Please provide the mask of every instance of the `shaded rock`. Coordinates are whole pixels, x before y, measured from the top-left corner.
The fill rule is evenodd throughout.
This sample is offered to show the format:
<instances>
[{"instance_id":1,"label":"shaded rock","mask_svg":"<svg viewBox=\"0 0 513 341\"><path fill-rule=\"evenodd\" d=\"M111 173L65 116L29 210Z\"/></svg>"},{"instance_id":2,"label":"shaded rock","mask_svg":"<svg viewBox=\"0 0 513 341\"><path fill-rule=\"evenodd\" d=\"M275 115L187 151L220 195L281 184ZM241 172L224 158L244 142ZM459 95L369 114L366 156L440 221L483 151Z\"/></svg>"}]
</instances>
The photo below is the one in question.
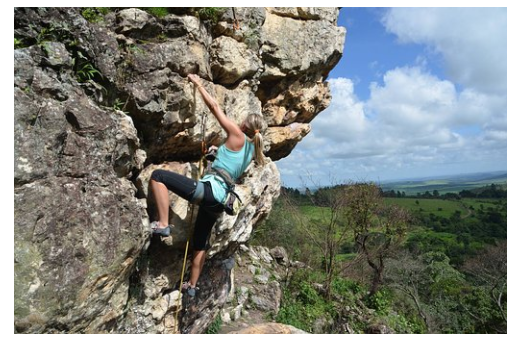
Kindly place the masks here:
<instances>
[{"instance_id":1,"label":"shaded rock","mask_svg":"<svg viewBox=\"0 0 513 341\"><path fill-rule=\"evenodd\" d=\"M133 66L135 71L141 74L161 69L167 67L184 77L191 73L197 73L201 78L212 79L208 58L208 54L205 46L202 42L190 41L185 38L175 38L174 41L159 43L140 45L133 52Z\"/></svg>"},{"instance_id":2,"label":"shaded rock","mask_svg":"<svg viewBox=\"0 0 513 341\"><path fill-rule=\"evenodd\" d=\"M281 265L288 266L289 264L289 260L288 255L284 247L278 246L269 251L270 255L275 259L277 263Z\"/></svg>"},{"instance_id":3,"label":"shaded rock","mask_svg":"<svg viewBox=\"0 0 513 341\"><path fill-rule=\"evenodd\" d=\"M266 284L266 287L256 287L252 293L250 297L251 303L258 309L264 312L271 312L277 314L279 310L280 306L281 294L281 290L278 282L274 281L267 283L267 281L263 283L257 280L256 283L259 284Z\"/></svg>"},{"instance_id":4,"label":"shaded rock","mask_svg":"<svg viewBox=\"0 0 513 341\"><path fill-rule=\"evenodd\" d=\"M365 331L366 333L371 334L394 334L394 331L387 326L382 324L374 324L369 326L368 326Z\"/></svg>"},{"instance_id":5,"label":"shaded rock","mask_svg":"<svg viewBox=\"0 0 513 341\"><path fill-rule=\"evenodd\" d=\"M55 67L59 67L61 66L68 67L72 66L72 59L64 44L57 42L43 42L42 47L43 51L45 51L46 57L44 60L44 65Z\"/></svg>"},{"instance_id":6,"label":"shaded rock","mask_svg":"<svg viewBox=\"0 0 513 341\"><path fill-rule=\"evenodd\" d=\"M30 90L29 86L31 85L36 69L35 66L41 63L43 55L41 50L39 46L31 46L27 48L18 49L14 50L14 85L19 88L25 90Z\"/></svg>"},{"instance_id":7,"label":"shaded rock","mask_svg":"<svg viewBox=\"0 0 513 341\"><path fill-rule=\"evenodd\" d=\"M126 180L111 177L109 186L105 187L86 180L62 177L49 177L15 189L15 252L14 256L15 280L15 326L24 332L62 331L75 332L89 329L92 321L99 328L110 320L123 314L127 299L128 279L137 258L149 233L145 219L145 211L134 196L133 185ZM44 326L37 323L44 320ZM41 317L34 320L34 316Z\"/></svg>"},{"instance_id":8,"label":"shaded rock","mask_svg":"<svg viewBox=\"0 0 513 341\"><path fill-rule=\"evenodd\" d=\"M48 71L44 72L40 69L35 69L32 79L32 90L46 98L54 98L60 101L64 101L69 98L67 91L65 87L58 79L56 74Z\"/></svg>"}]
</instances>

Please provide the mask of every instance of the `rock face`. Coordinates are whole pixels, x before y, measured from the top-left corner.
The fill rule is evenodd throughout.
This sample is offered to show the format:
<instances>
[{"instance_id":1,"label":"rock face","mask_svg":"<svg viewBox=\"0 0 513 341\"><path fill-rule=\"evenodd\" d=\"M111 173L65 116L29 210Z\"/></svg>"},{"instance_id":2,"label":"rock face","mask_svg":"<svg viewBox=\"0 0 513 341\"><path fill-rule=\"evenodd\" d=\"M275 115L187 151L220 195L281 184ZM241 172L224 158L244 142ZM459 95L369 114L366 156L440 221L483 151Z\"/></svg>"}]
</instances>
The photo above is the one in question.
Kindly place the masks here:
<instances>
[{"instance_id":1,"label":"rock face","mask_svg":"<svg viewBox=\"0 0 513 341\"><path fill-rule=\"evenodd\" d=\"M226 303L221 311L220 316L223 322L219 333L230 333L234 331L244 330L252 325L267 322L269 318L273 318L277 315L280 308L282 293L280 283L287 283L287 277L295 266L289 261L285 248L277 247L271 250L261 246L241 246L235 256L235 266L232 272L232 289Z\"/></svg>"},{"instance_id":2,"label":"rock face","mask_svg":"<svg viewBox=\"0 0 513 341\"><path fill-rule=\"evenodd\" d=\"M169 8L167 14L159 17L135 8L102 11L98 8L15 8L14 93L14 288L14 331L21 333L142 333L203 333L222 308L230 294L235 252L250 238L253 228L268 215L280 189L279 173L273 161L286 156L309 131L311 120L329 105L330 95L326 77L342 55L345 30L336 26L338 8L233 8L221 10L217 16L207 16L197 8ZM264 137L267 163L264 167L250 166L237 189L246 207L237 217L221 216L212 234L208 256L200 281L201 291L194 299L180 297L177 289L191 219L195 215L186 202L171 193L171 221L176 227L169 238L152 238L148 227L155 210L146 185L153 169L169 169L193 177L197 175L203 137L213 144L222 143L225 133L186 78L188 73L197 73L229 117L240 123L248 113L261 113L269 127Z\"/></svg>"}]
</instances>

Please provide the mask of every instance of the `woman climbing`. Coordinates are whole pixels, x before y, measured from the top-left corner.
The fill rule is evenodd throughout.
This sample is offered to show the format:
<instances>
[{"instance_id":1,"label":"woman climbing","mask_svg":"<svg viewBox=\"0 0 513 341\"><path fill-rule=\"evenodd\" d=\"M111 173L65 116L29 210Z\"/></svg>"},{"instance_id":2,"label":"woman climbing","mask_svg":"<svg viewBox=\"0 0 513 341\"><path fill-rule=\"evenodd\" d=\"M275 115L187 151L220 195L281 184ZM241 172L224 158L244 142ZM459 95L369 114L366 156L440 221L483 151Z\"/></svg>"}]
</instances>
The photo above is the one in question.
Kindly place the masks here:
<instances>
[{"instance_id":1,"label":"woman climbing","mask_svg":"<svg viewBox=\"0 0 513 341\"><path fill-rule=\"evenodd\" d=\"M199 209L193 235L193 255L190 279L182 284L182 289L193 297L198 289L196 285L205 261L207 245L211 231L219 215L224 209L223 204L229 187L221 177L213 173L208 173L199 180L199 182L176 173L163 170L155 170L152 174L150 181L150 187L155 199L158 213L158 220L151 223L153 235L170 236L172 225L169 225L169 218L168 214L169 204L168 190L172 191L184 199L199 205ZM188 78L198 89L204 102L227 134L227 138L224 144L219 147L212 168L220 169L228 173L234 181L238 179L249 165L253 158L258 165L264 165L263 144L263 134L266 126L263 116L259 114L249 114L240 126L227 117L213 97L204 89L198 76L190 74Z\"/></svg>"}]
</instances>

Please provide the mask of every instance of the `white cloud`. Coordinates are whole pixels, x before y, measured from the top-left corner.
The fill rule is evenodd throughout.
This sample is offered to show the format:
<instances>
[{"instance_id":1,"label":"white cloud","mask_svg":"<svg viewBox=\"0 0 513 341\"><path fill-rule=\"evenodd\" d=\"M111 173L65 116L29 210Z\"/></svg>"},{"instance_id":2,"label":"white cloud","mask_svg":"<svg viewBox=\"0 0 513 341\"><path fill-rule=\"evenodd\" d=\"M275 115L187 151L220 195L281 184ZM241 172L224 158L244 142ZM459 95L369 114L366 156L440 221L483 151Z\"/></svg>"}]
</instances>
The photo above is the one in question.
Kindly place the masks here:
<instances>
[{"instance_id":1,"label":"white cloud","mask_svg":"<svg viewBox=\"0 0 513 341\"><path fill-rule=\"evenodd\" d=\"M399 42L425 44L434 51L442 55L447 69L448 77L454 81L467 87L475 88L482 92L504 94L507 86L507 8L456 8L392 8L384 16L382 22L388 31L397 35Z\"/></svg>"},{"instance_id":2,"label":"white cloud","mask_svg":"<svg viewBox=\"0 0 513 341\"><path fill-rule=\"evenodd\" d=\"M333 99L331 105L312 122L312 132L303 139L289 157L277 163L286 182L297 177L298 172L311 175L314 179L365 180L374 181L381 179L430 175L418 173L440 170L454 171L457 164L466 164L472 161L491 164L490 167L505 167L505 154L507 139L504 109L496 111L505 103L492 96L479 93L474 90L464 90L458 94L455 86L447 80L441 80L418 68L405 67L392 70L385 74L383 86L372 85L370 99L365 102L359 100L354 93L351 80L342 78L330 80ZM459 133L457 128L471 126L470 134ZM492 164L497 160L504 159L504 164ZM463 168L461 172L473 170Z\"/></svg>"},{"instance_id":3,"label":"white cloud","mask_svg":"<svg viewBox=\"0 0 513 341\"><path fill-rule=\"evenodd\" d=\"M401 68L388 71L384 77L384 86L380 86L374 83L371 86L371 97L367 105L370 110L379 113L381 124L389 126L409 126L412 130L434 125L438 125L446 120L453 110L456 100L456 91L452 82L440 80L418 68Z\"/></svg>"},{"instance_id":4,"label":"white cloud","mask_svg":"<svg viewBox=\"0 0 513 341\"><path fill-rule=\"evenodd\" d=\"M335 141L340 142L352 141L357 136L367 129L363 108L363 103L359 102L354 93L354 87L351 80L343 78L338 78L330 81L330 89L332 94L336 93L338 96L332 96L332 100L329 109L315 119L313 126L317 131L322 132L322 137L328 137Z\"/></svg>"}]
</instances>

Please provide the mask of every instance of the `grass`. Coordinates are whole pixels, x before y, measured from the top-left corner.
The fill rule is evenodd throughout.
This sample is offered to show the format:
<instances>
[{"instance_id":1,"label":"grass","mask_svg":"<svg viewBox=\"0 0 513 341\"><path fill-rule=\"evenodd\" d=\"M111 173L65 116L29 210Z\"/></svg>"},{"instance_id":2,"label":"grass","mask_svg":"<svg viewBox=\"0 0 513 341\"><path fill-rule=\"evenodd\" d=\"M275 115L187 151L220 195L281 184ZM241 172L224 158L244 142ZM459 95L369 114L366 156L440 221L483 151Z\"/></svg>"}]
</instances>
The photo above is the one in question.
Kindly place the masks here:
<instances>
[{"instance_id":1,"label":"grass","mask_svg":"<svg viewBox=\"0 0 513 341\"><path fill-rule=\"evenodd\" d=\"M466 212L466 209L462 203L457 201L438 199L397 198L396 198L384 198L385 202L388 204L394 204L398 206L406 208L412 212L421 210L424 214L428 215L432 213L438 216L448 218L453 215L454 211Z\"/></svg>"},{"instance_id":2,"label":"grass","mask_svg":"<svg viewBox=\"0 0 513 341\"><path fill-rule=\"evenodd\" d=\"M330 210L329 208L325 207L312 206L308 205L309 206L301 206L299 207L302 214L309 217L310 219L321 220L325 219L329 216Z\"/></svg>"},{"instance_id":3,"label":"grass","mask_svg":"<svg viewBox=\"0 0 513 341\"><path fill-rule=\"evenodd\" d=\"M473 206L476 210L482 202L485 208L495 205L489 201L485 201L474 199L466 199L459 201L445 200L441 199L403 198L384 198L385 203L391 205L396 205L407 209L412 212L422 210L422 213L428 215L432 213L438 216L449 218L455 211L459 211L463 214L467 212L467 208L464 206ZM300 206L300 212L312 220L323 221L329 219L330 213L329 208L312 206Z\"/></svg>"},{"instance_id":4,"label":"grass","mask_svg":"<svg viewBox=\"0 0 513 341\"><path fill-rule=\"evenodd\" d=\"M407 209L411 212L420 211L426 215L433 214L440 217L449 218L457 211L460 211L463 218L467 215L471 209L475 210L479 209L482 205L484 210L491 208L495 208L497 204L501 201L497 199L473 199L467 198L459 200L427 199L417 198L383 198L387 204L393 204Z\"/></svg>"},{"instance_id":5,"label":"grass","mask_svg":"<svg viewBox=\"0 0 513 341\"><path fill-rule=\"evenodd\" d=\"M163 7L150 7L146 8L140 8L148 13L158 18L162 18L166 16L168 13L168 12L167 8Z\"/></svg>"},{"instance_id":6,"label":"grass","mask_svg":"<svg viewBox=\"0 0 513 341\"><path fill-rule=\"evenodd\" d=\"M500 200L494 199L478 199L480 198L473 199L467 198L462 200L463 203L468 207L472 206L475 209L479 209L482 204L484 210L488 209L489 208L495 208L497 203L501 201Z\"/></svg>"}]
</instances>

